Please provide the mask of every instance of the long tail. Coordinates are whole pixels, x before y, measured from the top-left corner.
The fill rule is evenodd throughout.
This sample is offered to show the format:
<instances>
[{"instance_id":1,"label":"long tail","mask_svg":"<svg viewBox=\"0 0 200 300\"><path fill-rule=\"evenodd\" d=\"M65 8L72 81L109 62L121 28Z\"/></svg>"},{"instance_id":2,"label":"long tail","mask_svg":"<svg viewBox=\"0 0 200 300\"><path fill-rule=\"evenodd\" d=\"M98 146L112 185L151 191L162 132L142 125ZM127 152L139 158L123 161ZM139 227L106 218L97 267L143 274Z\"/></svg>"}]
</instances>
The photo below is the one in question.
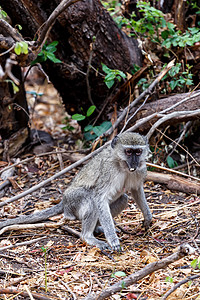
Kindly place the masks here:
<instances>
[{"instance_id":1,"label":"long tail","mask_svg":"<svg viewBox=\"0 0 200 300\"><path fill-rule=\"evenodd\" d=\"M12 225L15 224L22 224L22 223L26 224L31 223L35 223L46 220L50 217L56 216L57 215L63 213L64 210L63 205L63 201L61 201L61 202L54 206L41 211L35 213L31 215L23 215L13 219L9 219L6 221L0 222L0 229L6 226Z\"/></svg>"}]
</instances>

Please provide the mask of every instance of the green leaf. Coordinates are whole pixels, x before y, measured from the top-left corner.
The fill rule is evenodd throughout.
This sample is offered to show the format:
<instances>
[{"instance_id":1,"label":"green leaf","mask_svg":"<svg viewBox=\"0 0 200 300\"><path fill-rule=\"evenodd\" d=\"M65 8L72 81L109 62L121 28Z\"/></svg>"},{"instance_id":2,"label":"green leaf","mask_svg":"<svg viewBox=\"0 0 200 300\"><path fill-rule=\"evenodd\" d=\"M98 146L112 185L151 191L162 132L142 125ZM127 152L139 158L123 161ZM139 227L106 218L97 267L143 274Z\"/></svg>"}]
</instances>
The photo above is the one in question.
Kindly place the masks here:
<instances>
[{"instance_id":1,"label":"green leaf","mask_svg":"<svg viewBox=\"0 0 200 300\"><path fill-rule=\"evenodd\" d=\"M175 161L174 160L171 156L168 156L167 159L167 161L169 168L175 168L173 167L177 166L177 162Z\"/></svg>"},{"instance_id":2,"label":"green leaf","mask_svg":"<svg viewBox=\"0 0 200 300\"><path fill-rule=\"evenodd\" d=\"M110 89L114 84L114 80L109 80L111 81L105 81L106 86Z\"/></svg>"},{"instance_id":3,"label":"green leaf","mask_svg":"<svg viewBox=\"0 0 200 300\"><path fill-rule=\"evenodd\" d=\"M74 114L73 116L72 114L72 119L73 119L77 121L81 121L85 119L86 117L84 115L80 114Z\"/></svg>"},{"instance_id":4,"label":"green leaf","mask_svg":"<svg viewBox=\"0 0 200 300\"><path fill-rule=\"evenodd\" d=\"M19 42L16 42L16 44L14 50L17 55L20 55L21 53L21 46Z\"/></svg>"},{"instance_id":5,"label":"green leaf","mask_svg":"<svg viewBox=\"0 0 200 300\"><path fill-rule=\"evenodd\" d=\"M50 52L46 52L47 58L53 62L56 63L60 63L63 61L60 61L60 60L56 58L54 54Z\"/></svg>"},{"instance_id":6,"label":"green leaf","mask_svg":"<svg viewBox=\"0 0 200 300\"><path fill-rule=\"evenodd\" d=\"M100 126L97 126L93 127L93 131L98 137L100 136L105 132L112 126L111 122L107 121L103 122Z\"/></svg>"},{"instance_id":7,"label":"green leaf","mask_svg":"<svg viewBox=\"0 0 200 300\"><path fill-rule=\"evenodd\" d=\"M102 65L102 69L106 74L110 73L111 69L106 66L105 64L101 63Z\"/></svg>"},{"instance_id":8,"label":"green leaf","mask_svg":"<svg viewBox=\"0 0 200 300\"><path fill-rule=\"evenodd\" d=\"M92 141L96 139L97 137L97 135L96 134L92 134L89 132L85 132L84 135L85 140L90 141Z\"/></svg>"},{"instance_id":9,"label":"green leaf","mask_svg":"<svg viewBox=\"0 0 200 300\"><path fill-rule=\"evenodd\" d=\"M110 276L113 277L124 277L127 275L125 273L121 271L118 271L114 273Z\"/></svg>"},{"instance_id":10,"label":"green leaf","mask_svg":"<svg viewBox=\"0 0 200 300\"><path fill-rule=\"evenodd\" d=\"M166 277L165 281L168 282L173 283L173 278L169 276L167 277Z\"/></svg>"},{"instance_id":11,"label":"green leaf","mask_svg":"<svg viewBox=\"0 0 200 300\"><path fill-rule=\"evenodd\" d=\"M195 259L191 262L191 267L195 269L198 263L198 259L197 258Z\"/></svg>"},{"instance_id":12,"label":"green leaf","mask_svg":"<svg viewBox=\"0 0 200 300\"><path fill-rule=\"evenodd\" d=\"M88 117L95 111L96 107L97 106L93 105L92 106L91 105L87 111L86 116Z\"/></svg>"},{"instance_id":13,"label":"green leaf","mask_svg":"<svg viewBox=\"0 0 200 300\"><path fill-rule=\"evenodd\" d=\"M88 125L84 127L84 132L92 131L93 130L93 126L92 125Z\"/></svg>"}]
</instances>

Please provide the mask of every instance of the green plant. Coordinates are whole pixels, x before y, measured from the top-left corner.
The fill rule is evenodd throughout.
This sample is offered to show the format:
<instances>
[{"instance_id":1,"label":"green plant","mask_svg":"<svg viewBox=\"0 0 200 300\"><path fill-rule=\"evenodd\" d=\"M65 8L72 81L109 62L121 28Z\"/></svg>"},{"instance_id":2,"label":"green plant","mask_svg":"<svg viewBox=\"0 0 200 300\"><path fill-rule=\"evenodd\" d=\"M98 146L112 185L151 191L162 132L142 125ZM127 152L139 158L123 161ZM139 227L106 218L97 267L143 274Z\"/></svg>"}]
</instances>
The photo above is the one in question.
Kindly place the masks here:
<instances>
[{"instance_id":1,"label":"green plant","mask_svg":"<svg viewBox=\"0 0 200 300\"><path fill-rule=\"evenodd\" d=\"M12 80L8 79L4 81L12 84L13 92L15 95L18 91L19 93L19 88Z\"/></svg>"},{"instance_id":2,"label":"green plant","mask_svg":"<svg viewBox=\"0 0 200 300\"><path fill-rule=\"evenodd\" d=\"M191 267L195 269L197 266L200 270L200 257L199 257L195 259L191 262Z\"/></svg>"},{"instance_id":3,"label":"green plant","mask_svg":"<svg viewBox=\"0 0 200 300\"><path fill-rule=\"evenodd\" d=\"M47 248L46 248L42 246L41 249L43 251L45 258L45 292L47 292Z\"/></svg>"},{"instance_id":4,"label":"green plant","mask_svg":"<svg viewBox=\"0 0 200 300\"><path fill-rule=\"evenodd\" d=\"M14 50L17 55L24 54L28 54L28 44L26 42L20 41L22 42L16 42Z\"/></svg>"},{"instance_id":5,"label":"green plant","mask_svg":"<svg viewBox=\"0 0 200 300\"><path fill-rule=\"evenodd\" d=\"M1 5L0 7L0 19L6 19L7 17L7 13L3 10L2 9Z\"/></svg>"},{"instance_id":6,"label":"green plant","mask_svg":"<svg viewBox=\"0 0 200 300\"><path fill-rule=\"evenodd\" d=\"M166 283L167 282L173 283L173 278L171 276L167 276L165 279Z\"/></svg>"},{"instance_id":7,"label":"green plant","mask_svg":"<svg viewBox=\"0 0 200 300\"><path fill-rule=\"evenodd\" d=\"M91 116L95 110L96 108L97 107L93 105L89 107L86 113L87 114L77 114L79 113L72 115L72 119L79 121L85 120L86 118Z\"/></svg>"},{"instance_id":8,"label":"green plant","mask_svg":"<svg viewBox=\"0 0 200 300\"><path fill-rule=\"evenodd\" d=\"M31 65L33 65L37 63L45 62L48 59L55 63L62 63L62 61L56 58L55 54L54 53L57 49L58 41L53 41L53 42L47 45L46 42L44 45L41 52L38 54L37 58L33 61L32 61Z\"/></svg>"},{"instance_id":9,"label":"green plant","mask_svg":"<svg viewBox=\"0 0 200 300\"><path fill-rule=\"evenodd\" d=\"M104 121L101 125L97 126L87 125L84 129L84 136L85 140L89 141L93 141L94 140L98 137L100 136L109 129L112 125L110 121Z\"/></svg>"},{"instance_id":10,"label":"green plant","mask_svg":"<svg viewBox=\"0 0 200 300\"><path fill-rule=\"evenodd\" d=\"M173 168L179 165L177 163L171 156L168 155L167 158L167 163L169 167L169 168Z\"/></svg>"},{"instance_id":11,"label":"green plant","mask_svg":"<svg viewBox=\"0 0 200 300\"><path fill-rule=\"evenodd\" d=\"M126 275L127 274L122 271L118 271L116 272L111 274L111 277L115 278L118 277L125 277Z\"/></svg>"},{"instance_id":12,"label":"green plant","mask_svg":"<svg viewBox=\"0 0 200 300\"><path fill-rule=\"evenodd\" d=\"M126 78L126 76L122 71L114 69L111 69L104 64L102 62L102 69L107 75L105 76L104 81L108 88L111 88L113 85L115 81L115 79L118 79L118 81L121 81L121 78Z\"/></svg>"}]
</instances>

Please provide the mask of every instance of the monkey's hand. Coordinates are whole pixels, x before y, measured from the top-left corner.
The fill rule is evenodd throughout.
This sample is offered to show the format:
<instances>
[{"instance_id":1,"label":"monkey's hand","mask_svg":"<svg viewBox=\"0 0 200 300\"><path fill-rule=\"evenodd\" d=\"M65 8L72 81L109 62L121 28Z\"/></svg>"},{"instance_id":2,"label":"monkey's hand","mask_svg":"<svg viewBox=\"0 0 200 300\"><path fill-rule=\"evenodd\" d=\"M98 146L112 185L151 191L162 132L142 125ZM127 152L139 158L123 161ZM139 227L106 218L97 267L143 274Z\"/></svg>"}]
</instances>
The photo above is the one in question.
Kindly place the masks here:
<instances>
[{"instance_id":1,"label":"monkey's hand","mask_svg":"<svg viewBox=\"0 0 200 300\"><path fill-rule=\"evenodd\" d=\"M147 219L146 217L145 220L143 222L143 226L144 226L146 230L151 226L152 220L152 215L148 215Z\"/></svg>"}]
</instances>

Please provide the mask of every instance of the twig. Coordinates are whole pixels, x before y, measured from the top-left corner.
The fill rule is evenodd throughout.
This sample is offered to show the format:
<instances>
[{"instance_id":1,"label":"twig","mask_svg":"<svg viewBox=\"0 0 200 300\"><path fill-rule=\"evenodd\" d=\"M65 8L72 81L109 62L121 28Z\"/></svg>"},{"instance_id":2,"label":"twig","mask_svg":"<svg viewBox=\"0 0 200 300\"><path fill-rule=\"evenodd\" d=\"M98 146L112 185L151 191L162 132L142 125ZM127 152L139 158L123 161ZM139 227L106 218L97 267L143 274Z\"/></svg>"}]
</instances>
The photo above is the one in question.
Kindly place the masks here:
<instances>
[{"instance_id":1,"label":"twig","mask_svg":"<svg viewBox=\"0 0 200 300\"><path fill-rule=\"evenodd\" d=\"M39 37L36 43L36 48L38 49L42 47L42 46L45 42L54 23L59 15L71 5L77 2L82 1L80 0L63 0L56 8L52 13L44 24L43 23L42 29L39 35Z\"/></svg>"},{"instance_id":2,"label":"twig","mask_svg":"<svg viewBox=\"0 0 200 300\"><path fill-rule=\"evenodd\" d=\"M162 132L157 128L156 130L158 131L164 136L168 139L173 142L178 146L189 155L194 162L199 166L200 166L200 165L196 159L181 145L177 143L179 142L177 142L172 139L167 135L163 132ZM186 166L188 165L187 163Z\"/></svg>"},{"instance_id":3,"label":"twig","mask_svg":"<svg viewBox=\"0 0 200 300\"><path fill-rule=\"evenodd\" d=\"M200 277L200 274L196 274L198 275L194 275L186 278L174 285L162 298L162 300L166 300L171 293L172 293L178 288L182 285L189 281L191 281L195 279Z\"/></svg>"},{"instance_id":4,"label":"twig","mask_svg":"<svg viewBox=\"0 0 200 300\"><path fill-rule=\"evenodd\" d=\"M35 300L34 299L27 285L25 285L25 288L31 300Z\"/></svg>"},{"instance_id":5,"label":"twig","mask_svg":"<svg viewBox=\"0 0 200 300\"><path fill-rule=\"evenodd\" d=\"M28 293L18 289L14 288L0 288L0 294L11 294L18 295L18 294L24 297L29 297L29 294ZM54 299L54 297L53 299L51 295L51 298L44 296L38 293L34 293L36 292L32 293L32 295L35 299L44 300L50 300Z\"/></svg>"},{"instance_id":6,"label":"twig","mask_svg":"<svg viewBox=\"0 0 200 300\"><path fill-rule=\"evenodd\" d=\"M7 246L0 248L0 251L6 250L12 248L19 247L17 246L29 245L37 242L41 240L46 238L46 236L42 237L28 241L24 242L16 243L17 244ZM26 227L28 226L24 226L24 228Z\"/></svg>"},{"instance_id":7,"label":"twig","mask_svg":"<svg viewBox=\"0 0 200 300\"><path fill-rule=\"evenodd\" d=\"M67 283L61 280L60 279L61 284L65 286L70 294L71 294L74 300L76 300L77 299L75 295L69 287Z\"/></svg>"},{"instance_id":8,"label":"twig","mask_svg":"<svg viewBox=\"0 0 200 300\"><path fill-rule=\"evenodd\" d=\"M87 300L94 300L96 299L101 300L106 298L122 290L122 287L127 287L135 283L150 274L160 269L166 268L168 265L190 254L194 253L194 248L192 248L189 244L186 244L179 246L178 251L169 256L158 261L148 264L147 266L140 270L130 275L116 283L107 288L106 288L98 294L90 294L83 299Z\"/></svg>"}]
</instances>

